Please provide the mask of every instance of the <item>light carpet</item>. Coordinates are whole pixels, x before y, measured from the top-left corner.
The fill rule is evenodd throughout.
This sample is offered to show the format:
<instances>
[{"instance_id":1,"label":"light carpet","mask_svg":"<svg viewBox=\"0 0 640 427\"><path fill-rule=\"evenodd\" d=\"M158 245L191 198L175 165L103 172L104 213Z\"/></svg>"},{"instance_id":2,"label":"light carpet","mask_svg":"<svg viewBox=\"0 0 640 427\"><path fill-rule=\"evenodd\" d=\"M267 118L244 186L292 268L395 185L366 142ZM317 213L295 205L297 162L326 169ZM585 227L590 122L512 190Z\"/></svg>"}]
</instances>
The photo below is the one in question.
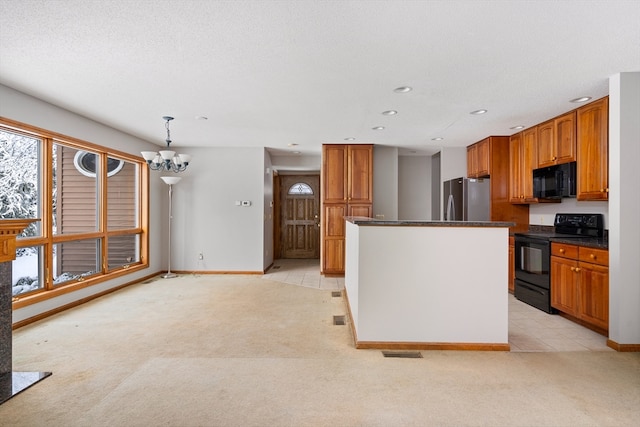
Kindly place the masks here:
<instances>
[{"instance_id":1,"label":"light carpet","mask_svg":"<svg viewBox=\"0 0 640 427\"><path fill-rule=\"evenodd\" d=\"M486 426L635 426L640 418L640 354L607 352L558 352L554 353L423 351L423 359L384 358L379 350L355 350L349 327L332 325L333 316L347 314L344 298L332 297L331 291L301 287L250 276L184 276L168 280L161 279L135 285L14 331L14 370L53 370L52 376L0 406L0 425L23 426Z\"/></svg>"}]
</instances>

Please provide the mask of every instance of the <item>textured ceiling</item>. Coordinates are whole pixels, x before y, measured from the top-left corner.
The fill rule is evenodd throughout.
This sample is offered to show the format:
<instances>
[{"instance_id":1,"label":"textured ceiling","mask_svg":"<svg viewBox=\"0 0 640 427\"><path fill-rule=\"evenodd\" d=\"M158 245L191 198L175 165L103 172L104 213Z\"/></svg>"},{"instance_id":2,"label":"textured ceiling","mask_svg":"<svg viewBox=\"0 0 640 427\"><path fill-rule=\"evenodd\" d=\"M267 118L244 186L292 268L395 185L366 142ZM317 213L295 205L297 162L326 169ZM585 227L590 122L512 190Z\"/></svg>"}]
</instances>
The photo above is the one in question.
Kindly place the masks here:
<instances>
[{"instance_id":1,"label":"textured ceiling","mask_svg":"<svg viewBox=\"0 0 640 427\"><path fill-rule=\"evenodd\" d=\"M177 118L171 124L173 148L211 146L234 147L266 147L279 156L297 150L303 154L319 154L322 143L342 143L346 137L355 137L355 143L371 143L399 147L401 154L431 154L445 147L465 146L489 135L511 135L513 125L530 126L576 107L567 101L580 96L602 97L608 93L608 77L619 72L640 70L640 1L156 1L52 1L0 0L0 83L160 145L164 144L164 114ZM410 93L393 93L394 87L413 86ZM485 108L489 112L479 117L468 112ZM382 111L396 109L398 115L382 116ZM371 130L376 126L386 126L384 131Z\"/></svg>"}]
</instances>

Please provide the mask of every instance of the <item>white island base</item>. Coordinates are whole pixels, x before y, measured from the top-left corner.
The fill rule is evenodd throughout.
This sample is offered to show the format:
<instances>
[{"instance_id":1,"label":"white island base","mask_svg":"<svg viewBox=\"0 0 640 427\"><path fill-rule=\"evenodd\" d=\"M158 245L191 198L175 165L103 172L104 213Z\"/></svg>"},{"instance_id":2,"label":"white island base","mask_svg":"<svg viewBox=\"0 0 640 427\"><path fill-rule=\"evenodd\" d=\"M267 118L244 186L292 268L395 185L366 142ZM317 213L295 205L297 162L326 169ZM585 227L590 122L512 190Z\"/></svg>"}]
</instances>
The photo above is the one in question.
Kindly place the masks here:
<instances>
[{"instance_id":1,"label":"white island base","mask_svg":"<svg viewBox=\"0 0 640 427\"><path fill-rule=\"evenodd\" d=\"M508 229L509 223L475 223L379 221L348 217L346 227L346 253L345 290L356 348L399 349L490 350L509 351L508 336Z\"/></svg>"}]
</instances>

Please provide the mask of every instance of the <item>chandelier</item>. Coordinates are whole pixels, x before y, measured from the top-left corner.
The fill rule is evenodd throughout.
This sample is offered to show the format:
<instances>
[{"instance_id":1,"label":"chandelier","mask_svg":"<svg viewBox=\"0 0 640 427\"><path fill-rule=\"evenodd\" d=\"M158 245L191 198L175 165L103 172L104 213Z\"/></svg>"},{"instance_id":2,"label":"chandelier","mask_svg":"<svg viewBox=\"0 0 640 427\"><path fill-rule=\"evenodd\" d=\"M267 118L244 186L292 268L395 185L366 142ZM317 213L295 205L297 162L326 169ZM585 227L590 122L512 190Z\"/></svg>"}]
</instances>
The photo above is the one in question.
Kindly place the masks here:
<instances>
[{"instance_id":1,"label":"chandelier","mask_svg":"<svg viewBox=\"0 0 640 427\"><path fill-rule=\"evenodd\" d=\"M182 154L178 154L174 151L170 150L170 145L171 141L170 136L169 122L175 118L168 116L163 116L163 118L166 122L165 126L167 131L166 144L166 150L162 150L158 152L146 151L140 152L151 170L170 171L177 173L186 170L191 158L191 155Z\"/></svg>"}]
</instances>

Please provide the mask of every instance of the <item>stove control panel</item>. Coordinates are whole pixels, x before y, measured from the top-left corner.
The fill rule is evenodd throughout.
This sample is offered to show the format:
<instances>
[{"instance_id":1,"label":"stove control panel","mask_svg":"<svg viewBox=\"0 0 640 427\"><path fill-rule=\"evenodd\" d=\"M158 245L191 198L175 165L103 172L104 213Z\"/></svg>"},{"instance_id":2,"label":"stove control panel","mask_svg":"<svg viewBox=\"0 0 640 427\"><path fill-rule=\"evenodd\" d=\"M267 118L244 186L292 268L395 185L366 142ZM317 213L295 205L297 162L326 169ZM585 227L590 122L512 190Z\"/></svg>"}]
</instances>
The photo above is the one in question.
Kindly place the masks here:
<instances>
[{"instance_id":1,"label":"stove control panel","mask_svg":"<svg viewBox=\"0 0 640 427\"><path fill-rule=\"evenodd\" d=\"M604 221L603 214L572 214L560 213L555 215L554 224L557 233L558 232L573 234L590 234L596 236L602 236L604 228Z\"/></svg>"}]
</instances>

